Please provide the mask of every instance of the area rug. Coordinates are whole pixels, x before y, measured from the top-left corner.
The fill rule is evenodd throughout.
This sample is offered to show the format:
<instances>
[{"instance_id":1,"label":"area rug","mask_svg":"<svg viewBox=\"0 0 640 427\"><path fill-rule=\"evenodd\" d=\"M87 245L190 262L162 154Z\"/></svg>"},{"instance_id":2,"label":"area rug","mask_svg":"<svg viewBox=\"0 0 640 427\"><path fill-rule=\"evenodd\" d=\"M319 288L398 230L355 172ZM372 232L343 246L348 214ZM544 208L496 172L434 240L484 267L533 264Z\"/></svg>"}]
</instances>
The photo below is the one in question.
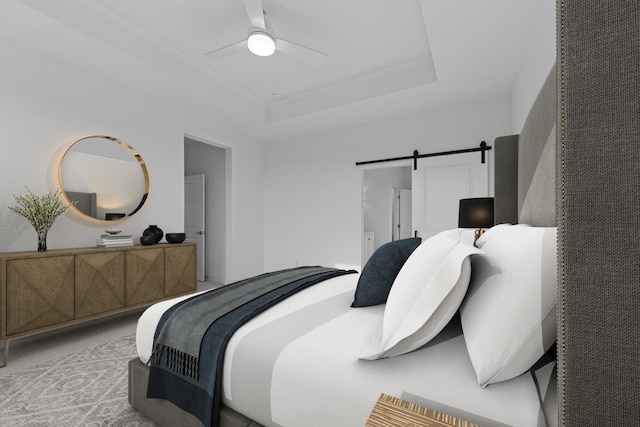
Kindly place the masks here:
<instances>
[{"instance_id":1,"label":"area rug","mask_svg":"<svg viewBox=\"0 0 640 427\"><path fill-rule=\"evenodd\" d=\"M153 424L129 406L127 398L128 390L128 361L136 355L135 344L135 336L131 335L47 362L23 371L0 377L0 426L7 426L61 427L92 426L153 426Z\"/></svg>"}]
</instances>

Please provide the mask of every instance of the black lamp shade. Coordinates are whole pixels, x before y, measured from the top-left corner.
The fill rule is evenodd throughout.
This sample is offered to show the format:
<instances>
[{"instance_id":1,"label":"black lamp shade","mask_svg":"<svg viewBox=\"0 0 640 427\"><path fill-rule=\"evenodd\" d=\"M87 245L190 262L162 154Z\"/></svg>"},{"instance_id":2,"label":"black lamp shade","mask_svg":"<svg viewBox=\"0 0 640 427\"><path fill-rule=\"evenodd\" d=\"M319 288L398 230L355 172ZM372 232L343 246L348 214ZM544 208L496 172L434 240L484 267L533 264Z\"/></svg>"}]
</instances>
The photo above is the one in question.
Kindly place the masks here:
<instances>
[{"instance_id":1,"label":"black lamp shade","mask_svg":"<svg viewBox=\"0 0 640 427\"><path fill-rule=\"evenodd\" d=\"M468 199L461 199L459 206L459 215L458 228L491 228L494 224L494 198L470 198Z\"/></svg>"}]
</instances>

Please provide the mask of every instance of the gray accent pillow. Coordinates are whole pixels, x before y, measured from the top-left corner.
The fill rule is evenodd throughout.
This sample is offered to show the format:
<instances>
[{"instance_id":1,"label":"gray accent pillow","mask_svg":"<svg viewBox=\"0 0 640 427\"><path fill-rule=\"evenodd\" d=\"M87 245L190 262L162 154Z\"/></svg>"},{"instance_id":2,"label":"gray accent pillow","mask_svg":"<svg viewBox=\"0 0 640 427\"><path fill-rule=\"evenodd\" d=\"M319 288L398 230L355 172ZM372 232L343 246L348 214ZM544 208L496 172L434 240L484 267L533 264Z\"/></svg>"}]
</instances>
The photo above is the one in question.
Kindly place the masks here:
<instances>
[{"instance_id":1,"label":"gray accent pillow","mask_svg":"<svg viewBox=\"0 0 640 427\"><path fill-rule=\"evenodd\" d=\"M411 254L421 243L421 238L408 238L394 241L384 244L374 252L367 262L361 274L356 288L354 300L351 307L366 307L386 303L389 292L397 275L407 259Z\"/></svg>"}]
</instances>

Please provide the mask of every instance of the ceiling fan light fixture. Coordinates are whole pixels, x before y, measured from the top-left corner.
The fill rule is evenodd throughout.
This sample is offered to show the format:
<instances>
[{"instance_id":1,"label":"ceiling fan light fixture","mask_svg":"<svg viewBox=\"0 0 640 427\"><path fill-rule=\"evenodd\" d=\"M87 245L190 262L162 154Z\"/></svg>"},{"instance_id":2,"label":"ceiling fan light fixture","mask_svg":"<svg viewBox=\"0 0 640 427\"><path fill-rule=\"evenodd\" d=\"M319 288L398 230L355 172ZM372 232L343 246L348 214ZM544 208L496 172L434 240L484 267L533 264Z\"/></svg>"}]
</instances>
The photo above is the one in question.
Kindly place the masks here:
<instances>
[{"instance_id":1,"label":"ceiling fan light fixture","mask_svg":"<svg viewBox=\"0 0 640 427\"><path fill-rule=\"evenodd\" d=\"M268 56L272 55L275 51L275 40L273 36L264 30L258 29L252 31L249 35L247 41L247 46L250 51L254 54L258 56Z\"/></svg>"}]
</instances>

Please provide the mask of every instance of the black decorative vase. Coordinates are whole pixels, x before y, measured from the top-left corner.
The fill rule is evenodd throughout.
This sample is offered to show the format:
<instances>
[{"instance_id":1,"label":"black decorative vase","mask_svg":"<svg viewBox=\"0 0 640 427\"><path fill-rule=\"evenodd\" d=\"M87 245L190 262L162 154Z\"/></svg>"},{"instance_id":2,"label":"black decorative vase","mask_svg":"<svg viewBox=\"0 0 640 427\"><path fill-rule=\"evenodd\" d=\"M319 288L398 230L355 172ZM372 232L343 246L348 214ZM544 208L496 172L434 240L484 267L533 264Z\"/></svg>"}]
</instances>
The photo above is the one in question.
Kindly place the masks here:
<instances>
[{"instance_id":1,"label":"black decorative vase","mask_svg":"<svg viewBox=\"0 0 640 427\"><path fill-rule=\"evenodd\" d=\"M149 225L149 227L143 231L143 236L153 236L155 239L155 243L159 243L162 238L163 238L164 234L163 230L161 229L156 225Z\"/></svg>"},{"instance_id":2,"label":"black decorative vase","mask_svg":"<svg viewBox=\"0 0 640 427\"><path fill-rule=\"evenodd\" d=\"M151 245L155 244L155 236L151 235L144 235L140 237L140 243L143 245Z\"/></svg>"},{"instance_id":3,"label":"black decorative vase","mask_svg":"<svg viewBox=\"0 0 640 427\"><path fill-rule=\"evenodd\" d=\"M37 232L38 238L38 249L36 249L40 252L48 250L47 249L47 232L45 231L39 231Z\"/></svg>"}]
</instances>

